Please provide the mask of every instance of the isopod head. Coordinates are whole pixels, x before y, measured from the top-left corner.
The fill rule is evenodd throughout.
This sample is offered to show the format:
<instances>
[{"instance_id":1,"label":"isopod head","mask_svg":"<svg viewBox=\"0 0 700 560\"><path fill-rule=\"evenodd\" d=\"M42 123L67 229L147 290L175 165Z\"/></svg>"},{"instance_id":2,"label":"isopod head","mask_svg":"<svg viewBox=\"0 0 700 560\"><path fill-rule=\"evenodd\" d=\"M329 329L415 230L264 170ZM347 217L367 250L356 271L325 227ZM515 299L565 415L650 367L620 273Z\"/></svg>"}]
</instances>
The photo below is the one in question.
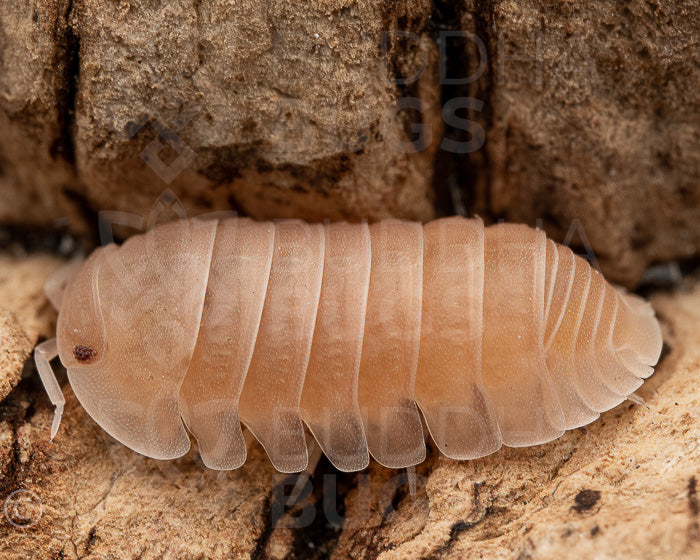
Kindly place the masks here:
<instances>
[{"instance_id":1,"label":"isopod head","mask_svg":"<svg viewBox=\"0 0 700 560\"><path fill-rule=\"evenodd\" d=\"M71 387L84 408L96 422L118 441L147 456L162 459L178 458L188 450L190 441L180 416L178 396L196 340L204 299L209 263L216 227L215 222L183 221L157 228L148 235L134 238L118 248L112 244L94 252L72 279L63 298L57 326L57 343L59 356L67 370Z\"/></svg>"}]
</instances>

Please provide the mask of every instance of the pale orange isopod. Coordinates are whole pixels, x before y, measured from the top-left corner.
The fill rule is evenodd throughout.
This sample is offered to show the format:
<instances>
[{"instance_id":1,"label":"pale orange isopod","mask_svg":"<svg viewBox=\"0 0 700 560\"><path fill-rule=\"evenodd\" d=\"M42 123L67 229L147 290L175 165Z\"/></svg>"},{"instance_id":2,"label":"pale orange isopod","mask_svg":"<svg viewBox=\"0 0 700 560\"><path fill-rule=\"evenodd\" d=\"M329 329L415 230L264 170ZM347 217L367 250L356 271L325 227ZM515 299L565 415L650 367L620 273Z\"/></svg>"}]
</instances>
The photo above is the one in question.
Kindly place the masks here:
<instances>
[{"instance_id":1,"label":"pale orange isopod","mask_svg":"<svg viewBox=\"0 0 700 560\"><path fill-rule=\"evenodd\" d=\"M514 447L542 444L591 421L629 397L653 371L663 342L652 308L640 298L612 287L586 262L536 229L508 223L485 227L481 220L453 217L427 223L387 220L372 224L309 224L299 221L256 222L248 219L185 220L162 225L119 246L112 244L95 251L65 283L54 281L47 292L59 310L56 339L40 344L35 354L39 373L56 408L52 437L59 426L64 400L48 361L58 355L67 369L71 387L90 416L113 437L139 453L164 460L182 456L190 447L189 431L196 438L204 464L214 469L234 469L246 462L243 423L264 448L276 470L296 473L308 467L305 424L329 459L341 471L357 471L367 466L370 455L387 468L411 467L425 460L424 423L441 453L454 459L473 459L493 453L503 445Z\"/></svg>"}]
</instances>

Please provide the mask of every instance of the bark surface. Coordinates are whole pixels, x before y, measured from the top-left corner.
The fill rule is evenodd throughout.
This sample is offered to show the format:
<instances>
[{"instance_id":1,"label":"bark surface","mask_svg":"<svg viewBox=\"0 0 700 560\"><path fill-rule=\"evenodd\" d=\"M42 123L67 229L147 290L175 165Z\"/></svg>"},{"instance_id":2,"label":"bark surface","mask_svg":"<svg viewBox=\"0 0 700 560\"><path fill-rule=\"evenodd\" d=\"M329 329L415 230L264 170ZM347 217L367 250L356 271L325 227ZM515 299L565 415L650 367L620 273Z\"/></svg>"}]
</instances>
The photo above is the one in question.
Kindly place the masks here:
<instances>
[{"instance_id":1,"label":"bark surface","mask_svg":"<svg viewBox=\"0 0 700 560\"><path fill-rule=\"evenodd\" d=\"M650 262L692 257L700 246L697 177L700 173L700 52L697 35L700 7L697 0L584 4L526 1L385 3L332 0L313 4L249 0L235 5L219 0L169 2L167 9L146 0L125 3L52 0L39 4L24 0L2 3L0 15L0 222L87 234L96 230L96 212L121 209L142 215L167 186L182 199L191 214L231 209L259 218L294 217L310 220L397 217L426 220L438 213L479 213L486 221L500 219L543 225L550 236L595 253L609 279L633 286Z\"/></svg>"}]
</instances>

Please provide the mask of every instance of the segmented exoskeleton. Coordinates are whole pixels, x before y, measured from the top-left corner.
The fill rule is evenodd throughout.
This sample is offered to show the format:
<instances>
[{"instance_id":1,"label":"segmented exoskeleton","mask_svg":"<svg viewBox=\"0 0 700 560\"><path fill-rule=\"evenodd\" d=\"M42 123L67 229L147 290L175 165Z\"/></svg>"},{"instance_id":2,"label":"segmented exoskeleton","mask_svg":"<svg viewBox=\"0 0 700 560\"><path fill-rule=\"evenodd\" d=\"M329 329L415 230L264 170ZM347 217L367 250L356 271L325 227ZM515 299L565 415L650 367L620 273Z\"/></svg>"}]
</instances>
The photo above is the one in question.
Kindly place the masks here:
<instances>
[{"instance_id":1,"label":"segmented exoskeleton","mask_svg":"<svg viewBox=\"0 0 700 560\"><path fill-rule=\"evenodd\" d=\"M305 424L334 466L345 471L364 469L371 454L380 464L395 468L416 465L426 458L422 417L439 451L454 459L474 459L494 452L502 446L529 446L551 441L570 429L587 424L634 392L652 372L661 351L661 332L650 305L609 285L595 269L537 229L505 223L485 228L481 220L455 217L422 224L395 220L366 224L309 224L299 221L256 222L248 219L186 220L159 226L122 244L98 248L69 280L64 295L52 295L60 309L56 339L37 348L37 366L57 410L53 431L57 430L64 399L47 361L57 354L67 369L71 387L90 416L118 441L147 456L164 459L182 456L190 447L189 430L197 440L203 463L214 469L234 469L245 463L246 449L241 423L260 441L278 471L299 472L307 466Z\"/></svg>"}]
</instances>

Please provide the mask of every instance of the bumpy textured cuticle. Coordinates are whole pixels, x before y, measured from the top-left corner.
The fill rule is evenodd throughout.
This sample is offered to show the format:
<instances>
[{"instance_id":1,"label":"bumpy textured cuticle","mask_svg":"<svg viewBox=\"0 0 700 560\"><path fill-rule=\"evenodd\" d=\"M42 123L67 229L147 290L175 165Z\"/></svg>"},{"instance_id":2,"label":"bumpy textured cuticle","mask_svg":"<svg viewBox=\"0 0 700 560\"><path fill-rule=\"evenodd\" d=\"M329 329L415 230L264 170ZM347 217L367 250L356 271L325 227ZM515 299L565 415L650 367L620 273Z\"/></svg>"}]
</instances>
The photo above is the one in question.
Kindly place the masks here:
<instances>
[{"instance_id":1,"label":"bumpy textured cuticle","mask_svg":"<svg viewBox=\"0 0 700 560\"><path fill-rule=\"evenodd\" d=\"M298 472L307 467L306 427L333 464L345 472L363 469L371 456L389 468L412 466L425 460L424 423L440 452L454 459L472 459L492 453L501 447L537 445L557 438L566 430L585 425L629 396L653 370L661 351L661 334L652 309L645 301L610 286L599 273L565 247L548 240L542 231L511 223L484 227L482 220L453 217L424 224L390 219L373 224L309 224L294 220L263 222L233 218L217 221L187 220L160 226L117 247L100 248L68 285L58 320L58 349L76 395L93 419L120 442L145 455L166 460L183 455L190 448L188 430L196 438L204 464L215 469L235 469L245 462L247 450L242 428L247 426L280 472Z\"/></svg>"}]
</instances>

